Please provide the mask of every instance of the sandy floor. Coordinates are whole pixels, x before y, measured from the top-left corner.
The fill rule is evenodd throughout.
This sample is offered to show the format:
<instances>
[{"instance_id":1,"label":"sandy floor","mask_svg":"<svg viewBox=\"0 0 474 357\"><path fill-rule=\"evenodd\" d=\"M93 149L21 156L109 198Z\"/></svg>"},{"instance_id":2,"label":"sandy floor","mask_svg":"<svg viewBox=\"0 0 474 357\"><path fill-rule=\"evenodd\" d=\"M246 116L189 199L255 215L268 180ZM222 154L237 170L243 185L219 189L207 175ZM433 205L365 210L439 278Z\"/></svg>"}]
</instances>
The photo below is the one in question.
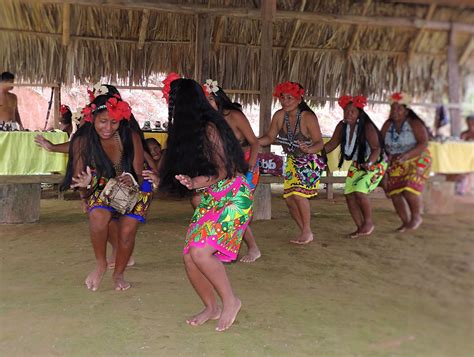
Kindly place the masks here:
<instances>
[{"instance_id":1,"label":"sandy floor","mask_svg":"<svg viewBox=\"0 0 474 357\"><path fill-rule=\"evenodd\" d=\"M181 259L182 241L191 212L187 202L154 201L149 217L149 223L141 227L137 237L135 256L137 263L126 275L134 286L127 292L114 292L108 272L100 290L93 294L83 287L84 278L94 265L87 229L86 217L80 212L78 201L43 200L40 224L0 226L0 246L1 252L0 353L4 356L88 355L225 356L471 356L474 348L474 233L472 200L459 200L455 216L425 216L425 224L415 233L403 235L392 233L398 222L388 201L381 198L374 199L376 230L373 237L349 241L342 236L353 228L344 201L340 198L334 201L314 200L312 225L319 241L306 247L289 245L288 241L294 234L294 226L281 199L274 197L274 220L252 224L264 257L254 264L237 263L227 267L235 290L244 305L233 328L225 333L214 332L215 321L194 329L184 323L184 319L202 308L186 278Z\"/></svg>"}]
</instances>

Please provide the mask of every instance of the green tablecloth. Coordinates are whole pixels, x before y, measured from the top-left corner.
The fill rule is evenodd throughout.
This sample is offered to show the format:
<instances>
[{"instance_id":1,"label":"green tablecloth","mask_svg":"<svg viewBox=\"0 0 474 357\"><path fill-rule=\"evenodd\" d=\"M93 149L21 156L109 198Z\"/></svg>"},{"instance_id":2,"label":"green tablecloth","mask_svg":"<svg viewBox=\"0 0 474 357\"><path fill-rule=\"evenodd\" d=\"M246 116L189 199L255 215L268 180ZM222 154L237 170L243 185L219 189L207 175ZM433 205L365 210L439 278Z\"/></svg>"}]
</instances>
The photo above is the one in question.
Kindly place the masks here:
<instances>
[{"instance_id":1,"label":"green tablecloth","mask_svg":"<svg viewBox=\"0 0 474 357\"><path fill-rule=\"evenodd\" d=\"M41 133L35 132L0 132L0 175L26 175L49 174L53 172L65 173L67 162L67 155L60 153L51 153L37 146L34 141L34 137L39 134L43 135L47 139L55 144L62 143L68 140L66 132L56 132L45 132Z\"/></svg>"}]
</instances>

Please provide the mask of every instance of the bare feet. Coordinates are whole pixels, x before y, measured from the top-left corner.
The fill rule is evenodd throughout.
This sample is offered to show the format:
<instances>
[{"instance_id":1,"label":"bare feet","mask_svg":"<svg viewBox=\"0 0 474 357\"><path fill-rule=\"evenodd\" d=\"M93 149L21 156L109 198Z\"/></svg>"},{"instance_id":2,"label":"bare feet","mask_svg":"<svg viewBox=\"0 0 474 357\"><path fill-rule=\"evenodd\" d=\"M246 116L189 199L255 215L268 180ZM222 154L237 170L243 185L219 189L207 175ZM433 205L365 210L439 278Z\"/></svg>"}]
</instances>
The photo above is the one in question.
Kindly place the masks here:
<instances>
[{"instance_id":1,"label":"bare feet","mask_svg":"<svg viewBox=\"0 0 474 357\"><path fill-rule=\"evenodd\" d=\"M97 291L99 287L106 269L98 266L98 267L88 275L85 281L85 283L88 289L92 291Z\"/></svg>"},{"instance_id":2,"label":"bare feet","mask_svg":"<svg viewBox=\"0 0 474 357\"><path fill-rule=\"evenodd\" d=\"M357 229L357 230L349 234L348 234L347 238L353 239L358 237L359 232L360 228Z\"/></svg>"},{"instance_id":3,"label":"bare feet","mask_svg":"<svg viewBox=\"0 0 474 357\"><path fill-rule=\"evenodd\" d=\"M187 324L188 324L192 326L199 326L210 320L216 320L220 318L221 314L221 308L218 306L214 307L206 307L203 311L196 315L186 320Z\"/></svg>"},{"instance_id":4,"label":"bare feet","mask_svg":"<svg viewBox=\"0 0 474 357\"><path fill-rule=\"evenodd\" d=\"M254 262L261 257L261 253L257 246L253 248L249 249L248 250L247 254L240 259L241 262L250 263Z\"/></svg>"},{"instance_id":5,"label":"bare feet","mask_svg":"<svg viewBox=\"0 0 474 357\"><path fill-rule=\"evenodd\" d=\"M406 231L406 226L404 222L402 225L395 230L398 233L402 233Z\"/></svg>"},{"instance_id":6,"label":"bare feet","mask_svg":"<svg viewBox=\"0 0 474 357\"><path fill-rule=\"evenodd\" d=\"M223 306L223 309L217 325L216 330L217 331L221 332L226 330L232 326L241 307L241 301L237 298L235 298L234 301Z\"/></svg>"},{"instance_id":7,"label":"bare feet","mask_svg":"<svg viewBox=\"0 0 474 357\"><path fill-rule=\"evenodd\" d=\"M418 229L422 222L423 221L421 217L416 217L418 218L413 218L406 227L407 229L414 230Z\"/></svg>"},{"instance_id":8,"label":"bare feet","mask_svg":"<svg viewBox=\"0 0 474 357\"><path fill-rule=\"evenodd\" d=\"M298 238L294 240L290 240L290 242L295 244L304 245L308 244L314 240L313 234L311 232L309 233L304 233Z\"/></svg>"},{"instance_id":9,"label":"bare feet","mask_svg":"<svg viewBox=\"0 0 474 357\"><path fill-rule=\"evenodd\" d=\"M368 236L374 232L375 227L372 223L372 225L365 225L361 227L359 231L358 236Z\"/></svg>"},{"instance_id":10,"label":"bare feet","mask_svg":"<svg viewBox=\"0 0 474 357\"><path fill-rule=\"evenodd\" d=\"M108 269L114 269L115 267L115 258L112 258L114 259L109 260L107 265ZM129 259L128 264L127 262L127 267L130 267L135 265L135 261L133 257L131 256Z\"/></svg>"},{"instance_id":11,"label":"bare feet","mask_svg":"<svg viewBox=\"0 0 474 357\"><path fill-rule=\"evenodd\" d=\"M122 273L121 275L113 276L113 280L115 289L117 291L123 291L128 290L131 286L131 284L124 280Z\"/></svg>"}]
</instances>

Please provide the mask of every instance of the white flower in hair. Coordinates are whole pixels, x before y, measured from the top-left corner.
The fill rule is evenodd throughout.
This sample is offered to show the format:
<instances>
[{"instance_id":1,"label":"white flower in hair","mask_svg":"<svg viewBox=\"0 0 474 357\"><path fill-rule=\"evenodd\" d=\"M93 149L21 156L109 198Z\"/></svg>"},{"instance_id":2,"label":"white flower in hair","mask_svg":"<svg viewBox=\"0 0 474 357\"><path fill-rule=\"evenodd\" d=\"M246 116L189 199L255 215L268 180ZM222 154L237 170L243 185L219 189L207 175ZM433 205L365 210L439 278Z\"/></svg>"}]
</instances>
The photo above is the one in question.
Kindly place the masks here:
<instances>
[{"instance_id":1,"label":"white flower in hair","mask_svg":"<svg viewBox=\"0 0 474 357\"><path fill-rule=\"evenodd\" d=\"M81 120L82 120L81 108L77 108L76 111L77 112L73 112L71 117L72 127L72 133L75 133L77 130Z\"/></svg>"},{"instance_id":2,"label":"white flower in hair","mask_svg":"<svg viewBox=\"0 0 474 357\"><path fill-rule=\"evenodd\" d=\"M93 92L96 97L100 95L105 95L108 93L108 89L107 86L104 85L99 82L93 86Z\"/></svg>"},{"instance_id":3,"label":"white flower in hair","mask_svg":"<svg viewBox=\"0 0 474 357\"><path fill-rule=\"evenodd\" d=\"M212 92L212 93L216 93L219 91L218 82L211 79L207 79L204 84L207 88L209 93Z\"/></svg>"}]
</instances>

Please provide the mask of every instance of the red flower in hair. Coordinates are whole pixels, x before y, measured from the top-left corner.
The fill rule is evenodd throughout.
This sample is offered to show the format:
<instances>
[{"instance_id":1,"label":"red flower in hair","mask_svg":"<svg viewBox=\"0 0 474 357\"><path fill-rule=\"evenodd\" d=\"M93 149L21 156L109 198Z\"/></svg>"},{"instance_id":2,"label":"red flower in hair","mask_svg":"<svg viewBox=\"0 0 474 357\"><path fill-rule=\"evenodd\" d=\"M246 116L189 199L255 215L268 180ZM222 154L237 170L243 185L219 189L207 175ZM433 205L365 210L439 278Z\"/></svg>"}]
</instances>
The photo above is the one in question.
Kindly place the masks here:
<instances>
[{"instance_id":1,"label":"red flower in hair","mask_svg":"<svg viewBox=\"0 0 474 357\"><path fill-rule=\"evenodd\" d=\"M297 83L288 81L279 84L275 87L273 95L275 97L280 97L280 95L284 93L289 94L296 98L301 98L304 94L304 89L300 87L301 86Z\"/></svg>"},{"instance_id":2,"label":"red flower in hair","mask_svg":"<svg viewBox=\"0 0 474 357\"><path fill-rule=\"evenodd\" d=\"M87 88L87 92L89 96L89 102L91 102L95 99L95 95L94 95L93 91L92 91L88 89Z\"/></svg>"},{"instance_id":3,"label":"red flower in hair","mask_svg":"<svg viewBox=\"0 0 474 357\"><path fill-rule=\"evenodd\" d=\"M128 103L124 101L119 101L117 98L113 97L107 100L106 106L110 117L118 121L125 119L126 120L130 120L131 114L131 109Z\"/></svg>"},{"instance_id":4,"label":"red flower in hair","mask_svg":"<svg viewBox=\"0 0 474 357\"><path fill-rule=\"evenodd\" d=\"M203 85L201 85L201 86L206 97L207 97L211 94L208 92L207 86Z\"/></svg>"},{"instance_id":5,"label":"red flower in hair","mask_svg":"<svg viewBox=\"0 0 474 357\"><path fill-rule=\"evenodd\" d=\"M93 111L95 108L96 107L95 104L91 104L91 106L86 106L82 109L81 113L85 122L92 122L93 120Z\"/></svg>"},{"instance_id":6,"label":"red flower in hair","mask_svg":"<svg viewBox=\"0 0 474 357\"><path fill-rule=\"evenodd\" d=\"M391 97L394 102L398 102L402 100L403 97L402 96L400 92L396 92L391 95Z\"/></svg>"},{"instance_id":7,"label":"red flower in hair","mask_svg":"<svg viewBox=\"0 0 474 357\"><path fill-rule=\"evenodd\" d=\"M360 108L358 109L363 109L367 104L367 99L363 96L355 96L352 101L355 107Z\"/></svg>"},{"instance_id":8,"label":"red flower in hair","mask_svg":"<svg viewBox=\"0 0 474 357\"><path fill-rule=\"evenodd\" d=\"M70 108L69 107L65 105L61 105L60 108L60 112L62 116L63 116L69 112L70 110Z\"/></svg>"},{"instance_id":9,"label":"red flower in hair","mask_svg":"<svg viewBox=\"0 0 474 357\"><path fill-rule=\"evenodd\" d=\"M181 76L174 72L172 72L167 75L167 76L163 81L163 86L164 84L162 91L163 99L164 97L166 101L168 104L169 100L170 86L173 81L181 78Z\"/></svg>"},{"instance_id":10,"label":"red flower in hair","mask_svg":"<svg viewBox=\"0 0 474 357\"><path fill-rule=\"evenodd\" d=\"M348 95L344 95L339 98L338 103L342 109L346 109L345 108L349 103L353 101L353 97Z\"/></svg>"}]
</instances>

